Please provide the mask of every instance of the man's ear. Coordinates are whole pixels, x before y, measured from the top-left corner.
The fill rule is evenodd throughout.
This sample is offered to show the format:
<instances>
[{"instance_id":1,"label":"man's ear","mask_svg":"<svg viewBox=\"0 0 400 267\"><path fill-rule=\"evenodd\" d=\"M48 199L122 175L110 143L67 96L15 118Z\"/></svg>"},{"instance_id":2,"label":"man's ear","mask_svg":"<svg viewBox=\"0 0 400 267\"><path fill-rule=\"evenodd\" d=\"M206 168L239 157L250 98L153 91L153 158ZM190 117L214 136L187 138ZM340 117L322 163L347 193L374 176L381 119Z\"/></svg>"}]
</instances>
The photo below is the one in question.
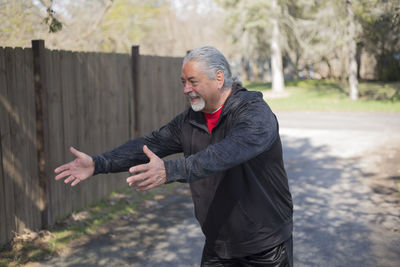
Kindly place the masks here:
<instances>
[{"instance_id":1,"label":"man's ear","mask_svg":"<svg viewBox=\"0 0 400 267\"><path fill-rule=\"evenodd\" d=\"M216 78L219 90L220 89L222 89L224 84L224 74L222 70L218 70L216 73Z\"/></svg>"}]
</instances>

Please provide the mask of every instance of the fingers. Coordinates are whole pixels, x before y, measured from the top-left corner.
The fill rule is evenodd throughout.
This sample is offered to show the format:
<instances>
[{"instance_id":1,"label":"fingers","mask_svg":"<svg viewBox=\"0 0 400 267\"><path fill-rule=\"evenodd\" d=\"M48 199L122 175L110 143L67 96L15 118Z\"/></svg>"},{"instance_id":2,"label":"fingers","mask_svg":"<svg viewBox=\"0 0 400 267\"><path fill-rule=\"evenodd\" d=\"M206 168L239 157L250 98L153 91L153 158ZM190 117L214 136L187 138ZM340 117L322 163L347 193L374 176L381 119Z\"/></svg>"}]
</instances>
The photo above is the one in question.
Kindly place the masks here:
<instances>
[{"instance_id":1,"label":"fingers","mask_svg":"<svg viewBox=\"0 0 400 267\"><path fill-rule=\"evenodd\" d=\"M135 185L133 186L138 186L140 182L141 182L149 178L148 174L146 173L142 173L138 174L128 177L126 180L129 185L130 186Z\"/></svg>"},{"instance_id":2,"label":"fingers","mask_svg":"<svg viewBox=\"0 0 400 267\"><path fill-rule=\"evenodd\" d=\"M139 178L130 182L129 185L130 187L134 186L137 191L143 191L147 190L156 186L156 184L154 183L152 178L139 179Z\"/></svg>"},{"instance_id":3,"label":"fingers","mask_svg":"<svg viewBox=\"0 0 400 267\"><path fill-rule=\"evenodd\" d=\"M159 157L151 151L145 144L143 147L143 151L145 154L150 160L155 157Z\"/></svg>"},{"instance_id":4,"label":"fingers","mask_svg":"<svg viewBox=\"0 0 400 267\"><path fill-rule=\"evenodd\" d=\"M71 174L69 170L68 171L64 171L56 176L55 179L55 180L59 180Z\"/></svg>"},{"instance_id":5,"label":"fingers","mask_svg":"<svg viewBox=\"0 0 400 267\"><path fill-rule=\"evenodd\" d=\"M54 171L55 173L59 173L63 171L68 170L70 167L70 163L66 163L68 164L65 164L56 168Z\"/></svg>"},{"instance_id":6,"label":"fingers","mask_svg":"<svg viewBox=\"0 0 400 267\"><path fill-rule=\"evenodd\" d=\"M84 153L79 151L73 147L70 147L71 154L72 152L76 157L81 158L85 157L87 155Z\"/></svg>"},{"instance_id":7,"label":"fingers","mask_svg":"<svg viewBox=\"0 0 400 267\"><path fill-rule=\"evenodd\" d=\"M65 182L66 184L72 182L71 185L72 186L74 186L78 184L81 180L78 178L72 175L71 175L66 179L64 180L64 184Z\"/></svg>"},{"instance_id":8,"label":"fingers","mask_svg":"<svg viewBox=\"0 0 400 267\"><path fill-rule=\"evenodd\" d=\"M77 178L75 178L75 179L71 184L72 187L78 184L81 180Z\"/></svg>"},{"instance_id":9,"label":"fingers","mask_svg":"<svg viewBox=\"0 0 400 267\"><path fill-rule=\"evenodd\" d=\"M149 165L147 164L140 164L142 165L138 165L130 168L129 171L131 174L145 172L149 170Z\"/></svg>"},{"instance_id":10,"label":"fingers","mask_svg":"<svg viewBox=\"0 0 400 267\"><path fill-rule=\"evenodd\" d=\"M66 179L64 180L64 184L65 182L66 184L71 182L75 180L76 178L72 175L71 175Z\"/></svg>"}]
</instances>

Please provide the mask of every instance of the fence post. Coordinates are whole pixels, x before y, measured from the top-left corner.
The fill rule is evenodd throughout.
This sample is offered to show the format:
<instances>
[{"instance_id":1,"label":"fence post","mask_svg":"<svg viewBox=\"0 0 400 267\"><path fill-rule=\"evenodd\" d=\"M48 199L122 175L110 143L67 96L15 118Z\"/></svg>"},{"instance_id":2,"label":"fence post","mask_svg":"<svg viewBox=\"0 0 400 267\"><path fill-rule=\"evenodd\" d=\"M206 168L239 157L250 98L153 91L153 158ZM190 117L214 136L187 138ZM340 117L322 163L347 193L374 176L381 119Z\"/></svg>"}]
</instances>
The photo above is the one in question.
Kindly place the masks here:
<instances>
[{"instance_id":1,"label":"fence post","mask_svg":"<svg viewBox=\"0 0 400 267\"><path fill-rule=\"evenodd\" d=\"M49 139L48 132L49 134L48 127L47 86L45 62L45 45L44 40L32 40L33 62L34 83L35 93L36 123L36 146L38 158L40 197L41 227L44 228L48 226L49 222L47 191L48 184L46 174L49 174L47 167L48 146L44 142Z\"/></svg>"},{"instance_id":2,"label":"fence post","mask_svg":"<svg viewBox=\"0 0 400 267\"><path fill-rule=\"evenodd\" d=\"M134 113L133 117L134 133L134 137L136 138L140 136L140 126L139 105L140 90L139 85L139 46L132 46L131 50L132 54L131 56L132 64L132 75L133 97L133 102L134 108L133 106Z\"/></svg>"}]
</instances>

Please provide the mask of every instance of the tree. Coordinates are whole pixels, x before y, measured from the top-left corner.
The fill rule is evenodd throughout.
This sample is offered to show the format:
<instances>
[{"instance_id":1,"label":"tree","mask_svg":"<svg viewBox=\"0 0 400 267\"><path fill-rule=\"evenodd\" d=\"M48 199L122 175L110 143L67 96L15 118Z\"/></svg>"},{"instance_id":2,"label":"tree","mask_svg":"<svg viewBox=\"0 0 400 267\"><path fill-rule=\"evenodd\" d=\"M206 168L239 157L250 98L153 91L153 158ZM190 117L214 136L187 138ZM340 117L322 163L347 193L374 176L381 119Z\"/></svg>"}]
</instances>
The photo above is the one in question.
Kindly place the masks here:
<instances>
[{"instance_id":1,"label":"tree","mask_svg":"<svg viewBox=\"0 0 400 267\"><path fill-rule=\"evenodd\" d=\"M55 49L97 51L120 52L129 52L132 44L138 44L152 28L152 23L163 8L168 8L167 0L151 0L147 1L131 0L100 0L96 1L86 0L77 1L37 0L21 0L9 1L1 0L0 23L1 43L10 46L30 46L31 39L42 39L46 41L46 48Z\"/></svg>"},{"instance_id":2,"label":"tree","mask_svg":"<svg viewBox=\"0 0 400 267\"><path fill-rule=\"evenodd\" d=\"M339 1L328 0L324 1L304 0L301 3L289 1L288 6L289 10L292 14L292 21L287 24L291 29L295 37L295 42L289 42L289 50L294 48L296 57L296 66L300 64L304 66L317 66L317 70L321 68L323 63L326 64L328 70L326 75L330 78L335 77L340 77L344 80L348 79L349 83L351 98L355 100L358 96L357 83L357 77L356 44L359 38L360 32L356 24L351 0Z\"/></svg>"},{"instance_id":3,"label":"tree","mask_svg":"<svg viewBox=\"0 0 400 267\"><path fill-rule=\"evenodd\" d=\"M243 57L242 62L247 62L248 58L255 61L271 58L272 80L272 87L274 91L280 93L284 91L284 82L282 66L282 62L281 41L282 37L280 33L281 9L278 0L273 0L272 2L266 1L238 0L219 0L218 3L227 11L226 20L227 26L233 34L231 35L233 44L238 47L238 51L242 53Z\"/></svg>"},{"instance_id":4,"label":"tree","mask_svg":"<svg viewBox=\"0 0 400 267\"><path fill-rule=\"evenodd\" d=\"M272 4L271 9L272 7L273 16L271 19L272 27L271 50L271 58L272 80L272 90L275 92L282 93L284 90L284 81L282 65L282 56L280 42L280 33L279 29L278 20L280 12L280 8L277 0L272 0Z\"/></svg>"},{"instance_id":5,"label":"tree","mask_svg":"<svg viewBox=\"0 0 400 267\"><path fill-rule=\"evenodd\" d=\"M184 56L187 51L200 46L209 45L213 46L223 51L225 55L230 55L232 50L227 44L226 35L223 31L223 25L221 22L224 18L223 10L212 0L175 0L170 2L168 8L161 10L158 16L152 22L152 30L149 30L145 36L141 41L141 43L148 53L167 56Z\"/></svg>"},{"instance_id":6,"label":"tree","mask_svg":"<svg viewBox=\"0 0 400 267\"><path fill-rule=\"evenodd\" d=\"M188 0L150 0L146 1L136 0L102 0L94 1L90 0L72 1L50 0L16 0L12 1L0 0L0 45L29 47L32 39L45 39L47 48L54 49L117 52L129 53L133 44L141 45L141 53L158 55L177 56L183 56L187 50L203 45L213 45L225 51L230 51L220 25L223 18L222 10L211 0L196 1Z\"/></svg>"},{"instance_id":7,"label":"tree","mask_svg":"<svg viewBox=\"0 0 400 267\"><path fill-rule=\"evenodd\" d=\"M357 83L358 85L357 74L357 70L356 47L356 40L355 31L354 18L354 14L352 6L352 0L346 0L347 13L348 19L348 35L349 35L348 39L349 63L349 68L348 73L350 97L353 101L358 99L358 90Z\"/></svg>"},{"instance_id":8,"label":"tree","mask_svg":"<svg viewBox=\"0 0 400 267\"><path fill-rule=\"evenodd\" d=\"M363 32L360 39L360 42L362 46L366 51L374 56L376 60L376 75L379 80L384 81L391 81L400 80L400 5L400 1L394 1L377 0L373 1L364 1L355 8L356 16L362 26Z\"/></svg>"}]
</instances>

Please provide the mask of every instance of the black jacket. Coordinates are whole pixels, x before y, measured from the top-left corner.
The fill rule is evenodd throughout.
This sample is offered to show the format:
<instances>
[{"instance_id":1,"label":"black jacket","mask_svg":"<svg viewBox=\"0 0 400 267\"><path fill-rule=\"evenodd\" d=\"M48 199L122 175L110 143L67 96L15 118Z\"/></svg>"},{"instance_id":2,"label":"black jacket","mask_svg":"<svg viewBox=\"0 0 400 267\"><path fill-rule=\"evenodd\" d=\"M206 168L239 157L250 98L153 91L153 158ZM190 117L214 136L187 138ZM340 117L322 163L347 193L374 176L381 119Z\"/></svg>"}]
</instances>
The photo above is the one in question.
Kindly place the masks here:
<instances>
[{"instance_id":1,"label":"black jacket","mask_svg":"<svg viewBox=\"0 0 400 267\"><path fill-rule=\"evenodd\" d=\"M241 257L257 253L280 244L292 235L292 200L282 158L282 147L276 118L264 100L261 93L248 91L238 84L234 84L232 94L228 97L217 124L210 135L208 131L203 113L188 109L174 118L170 123L144 137L132 140L112 151L93 157L95 164L95 174L100 173L127 171L130 167L149 161L142 151L144 143L160 157L175 153L183 152L185 156L176 160L165 161L167 182L180 181L189 182L195 207L195 214L206 237L206 245L223 258Z\"/></svg>"}]
</instances>

